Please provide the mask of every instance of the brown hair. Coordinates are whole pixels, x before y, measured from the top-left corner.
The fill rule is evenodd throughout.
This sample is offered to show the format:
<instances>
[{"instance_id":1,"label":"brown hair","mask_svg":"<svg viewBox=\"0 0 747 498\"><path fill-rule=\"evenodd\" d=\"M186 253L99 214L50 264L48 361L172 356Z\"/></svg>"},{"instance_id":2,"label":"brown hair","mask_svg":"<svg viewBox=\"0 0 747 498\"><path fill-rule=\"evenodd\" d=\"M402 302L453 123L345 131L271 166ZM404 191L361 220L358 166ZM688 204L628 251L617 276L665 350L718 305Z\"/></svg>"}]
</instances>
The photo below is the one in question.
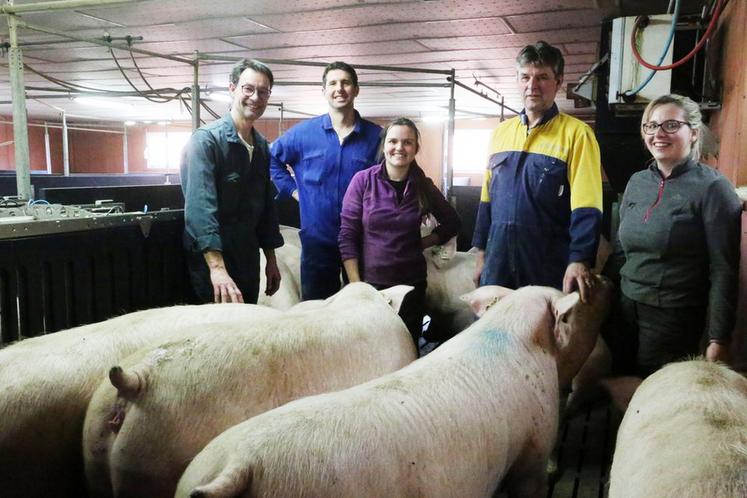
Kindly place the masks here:
<instances>
[{"instance_id":1,"label":"brown hair","mask_svg":"<svg viewBox=\"0 0 747 498\"><path fill-rule=\"evenodd\" d=\"M431 203L429 199L429 183L428 178L419 166L414 158L411 167L416 167L416 173L411 177L416 190L421 215L429 214L431 207ZM384 157L384 147L387 134L390 129L395 126L405 126L411 129L414 133L416 137L416 145L418 152L420 148L421 134L413 121L404 117L399 117L387 124L381 132L381 138L379 148L379 157L382 161Z\"/></svg>"},{"instance_id":2,"label":"brown hair","mask_svg":"<svg viewBox=\"0 0 747 498\"><path fill-rule=\"evenodd\" d=\"M242 59L233 66L229 77L229 81L237 86L241 75L246 69L251 69L256 72L263 74L268 77L270 83L270 87L272 87L274 83L273 73L269 67L263 63L257 60Z\"/></svg>"}]
</instances>

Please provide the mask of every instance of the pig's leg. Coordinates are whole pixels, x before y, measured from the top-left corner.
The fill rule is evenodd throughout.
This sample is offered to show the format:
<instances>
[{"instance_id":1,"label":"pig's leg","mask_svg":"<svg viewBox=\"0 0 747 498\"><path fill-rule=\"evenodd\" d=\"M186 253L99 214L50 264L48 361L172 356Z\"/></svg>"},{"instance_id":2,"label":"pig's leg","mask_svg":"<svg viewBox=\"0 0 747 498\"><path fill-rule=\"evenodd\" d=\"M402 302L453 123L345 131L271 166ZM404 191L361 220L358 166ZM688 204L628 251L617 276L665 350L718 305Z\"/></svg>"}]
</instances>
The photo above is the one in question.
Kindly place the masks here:
<instances>
[{"instance_id":1,"label":"pig's leg","mask_svg":"<svg viewBox=\"0 0 747 498\"><path fill-rule=\"evenodd\" d=\"M546 448L541 444L536 444L530 443L527 448L510 469L505 480L507 493L510 498L544 498L547 494L547 465L550 448Z\"/></svg>"}]
</instances>

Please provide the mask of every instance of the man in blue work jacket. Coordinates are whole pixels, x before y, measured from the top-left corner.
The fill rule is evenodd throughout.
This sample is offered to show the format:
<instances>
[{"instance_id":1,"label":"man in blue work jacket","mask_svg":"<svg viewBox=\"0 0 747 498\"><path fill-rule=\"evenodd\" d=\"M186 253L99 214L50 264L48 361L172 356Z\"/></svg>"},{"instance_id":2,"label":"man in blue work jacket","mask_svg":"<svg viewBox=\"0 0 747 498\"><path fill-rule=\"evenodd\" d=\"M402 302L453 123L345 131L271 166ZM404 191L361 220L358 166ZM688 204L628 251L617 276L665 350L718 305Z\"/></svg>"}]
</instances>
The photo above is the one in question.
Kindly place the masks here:
<instances>
[{"instance_id":1,"label":"man in blue work jacket","mask_svg":"<svg viewBox=\"0 0 747 498\"><path fill-rule=\"evenodd\" d=\"M263 249L267 262L265 272L267 280L266 294L271 295L279 288L280 276L273 249L283 245L274 200L276 192L269 175L269 149L267 141L253 126L267 106L273 83L273 76L269 67L257 61L243 59L232 68L229 85L232 101L230 112L222 118L195 131L184 151L181 164L181 182L185 200L185 224L184 241L192 285L200 302L257 302L259 289L259 249Z\"/></svg>"},{"instance_id":2,"label":"man in blue work jacket","mask_svg":"<svg viewBox=\"0 0 747 498\"><path fill-rule=\"evenodd\" d=\"M554 99L563 82L564 61L560 50L541 41L523 48L516 60L518 86L525 107L519 115L503 122L497 127L490 142L488 166L483 184L473 243L478 250L476 275L480 285L499 285L511 288L533 285L551 286L567 292L578 289L584 302L594 281L589 270L594 266L602 219L602 190L599 146L590 127L581 121L559 111Z\"/></svg>"},{"instance_id":3,"label":"man in blue work jacket","mask_svg":"<svg viewBox=\"0 0 747 498\"><path fill-rule=\"evenodd\" d=\"M375 164L381 130L379 126L362 118L354 108L354 101L359 92L357 73L349 64L337 61L330 64L324 69L322 91L328 103L328 113L305 121L293 127L272 144L271 173L278 192L278 198L292 197L299 202L301 223L301 287L302 299L324 299L341 289L341 273L342 267L337 240L340 224L340 215L343 198L353 174ZM289 172L287 166L292 168L294 175Z\"/></svg>"}]
</instances>

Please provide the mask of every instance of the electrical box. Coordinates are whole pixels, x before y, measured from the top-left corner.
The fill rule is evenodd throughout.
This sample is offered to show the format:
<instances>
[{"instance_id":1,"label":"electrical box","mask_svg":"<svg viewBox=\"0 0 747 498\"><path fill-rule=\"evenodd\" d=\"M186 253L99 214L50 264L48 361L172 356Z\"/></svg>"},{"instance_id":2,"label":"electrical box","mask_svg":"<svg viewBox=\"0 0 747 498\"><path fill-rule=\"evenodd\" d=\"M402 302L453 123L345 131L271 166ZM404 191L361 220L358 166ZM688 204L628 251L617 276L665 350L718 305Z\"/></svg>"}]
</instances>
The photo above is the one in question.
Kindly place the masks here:
<instances>
[{"instance_id":1,"label":"electrical box","mask_svg":"<svg viewBox=\"0 0 747 498\"><path fill-rule=\"evenodd\" d=\"M639 63L634 56L631 47L631 38L636 18L632 17L615 18L612 25L609 90L608 103L612 105L637 103L644 104L659 96L670 93L672 72L668 70L656 72L652 79L634 98L622 98L626 91L637 89L649 76L652 71ZM645 29L639 29L636 45L643 60L653 65L668 65L672 63L674 40L670 45L662 62L658 64L667 41L671 28L672 14L649 16L649 22Z\"/></svg>"}]
</instances>

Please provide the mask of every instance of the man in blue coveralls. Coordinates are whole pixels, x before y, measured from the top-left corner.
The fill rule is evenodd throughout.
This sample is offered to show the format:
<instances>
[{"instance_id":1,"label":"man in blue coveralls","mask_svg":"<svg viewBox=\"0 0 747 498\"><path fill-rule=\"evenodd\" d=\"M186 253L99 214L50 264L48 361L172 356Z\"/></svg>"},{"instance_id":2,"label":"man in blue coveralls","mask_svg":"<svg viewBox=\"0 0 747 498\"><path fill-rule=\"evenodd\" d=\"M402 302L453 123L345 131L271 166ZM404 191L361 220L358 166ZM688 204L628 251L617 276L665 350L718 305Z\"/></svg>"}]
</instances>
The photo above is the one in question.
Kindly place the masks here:
<instances>
[{"instance_id":1,"label":"man in blue coveralls","mask_svg":"<svg viewBox=\"0 0 747 498\"><path fill-rule=\"evenodd\" d=\"M330 63L324 70L322 91L328 103L328 113L305 121L293 127L272 144L271 171L273 180L279 192L278 198L294 197L300 206L302 252L301 257L301 291L303 300L327 298L341 288L341 274L342 266L337 241L340 224L340 215L343 197L353 175L375 163L381 130L379 126L362 118L354 108L354 101L359 92L358 79L354 68L343 62ZM292 168L294 176L289 173L286 164Z\"/></svg>"},{"instance_id":2,"label":"man in blue coveralls","mask_svg":"<svg viewBox=\"0 0 747 498\"><path fill-rule=\"evenodd\" d=\"M480 285L498 285L514 288L530 285L543 285L561 289L566 293L578 288L584 302L593 283L590 270L595 261L602 219L602 190L599 146L590 127L581 121L559 111L554 99L563 82L564 61L560 50L542 41L523 48L516 60L518 85L525 109L517 116L503 122L496 128L490 143L488 166L484 181L472 245L479 249L475 276Z\"/></svg>"}]
</instances>

